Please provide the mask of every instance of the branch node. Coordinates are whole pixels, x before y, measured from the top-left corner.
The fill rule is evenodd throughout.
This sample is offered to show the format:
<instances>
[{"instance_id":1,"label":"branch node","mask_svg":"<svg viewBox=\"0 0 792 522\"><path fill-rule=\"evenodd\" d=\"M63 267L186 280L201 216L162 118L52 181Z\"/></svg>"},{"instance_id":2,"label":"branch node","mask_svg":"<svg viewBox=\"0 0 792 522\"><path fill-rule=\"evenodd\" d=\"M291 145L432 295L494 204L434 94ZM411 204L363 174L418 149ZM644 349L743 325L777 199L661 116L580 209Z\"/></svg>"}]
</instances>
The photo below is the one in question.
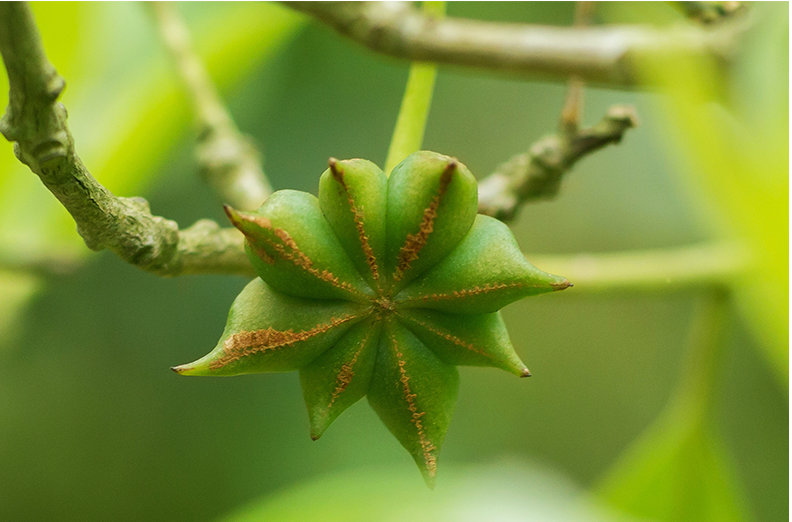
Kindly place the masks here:
<instances>
[{"instance_id":1,"label":"branch node","mask_svg":"<svg viewBox=\"0 0 792 522\"><path fill-rule=\"evenodd\" d=\"M515 217L520 205L528 201L553 198L558 193L563 176L580 158L609 144L620 142L627 129L637 126L638 120L634 107L617 105L611 107L599 123L591 128L581 130L570 136L565 133L567 129L563 129L557 134L546 136L532 145L527 153L519 154L497 167L493 174L479 182L479 212L506 221Z\"/></svg>"},{"instance_id":2,"label":"branch node","mask_svg":"<svg viewBox=\"0 0 792 522\"><path fill-rule=\"evenodd\" d=\"M27 4L20 2L0 2L0 52L8 72L10 89L8 110L0 122L0 129L7 138L14 141L14 154L34 172L76 220L78 232L91 250L109 249L126 261L146 271L165 276L198 273L221 273L253 275L253 270L245 255L241 235L235 229L221 229L218 225L203 221L181 232L174 221L152 215L147 201L142 198L122 198L114 196L90 174L74 150L74 142L67 126L67 111L57 100L65 84L46 57L33 17Z\"/></svg>"}]
</instances>

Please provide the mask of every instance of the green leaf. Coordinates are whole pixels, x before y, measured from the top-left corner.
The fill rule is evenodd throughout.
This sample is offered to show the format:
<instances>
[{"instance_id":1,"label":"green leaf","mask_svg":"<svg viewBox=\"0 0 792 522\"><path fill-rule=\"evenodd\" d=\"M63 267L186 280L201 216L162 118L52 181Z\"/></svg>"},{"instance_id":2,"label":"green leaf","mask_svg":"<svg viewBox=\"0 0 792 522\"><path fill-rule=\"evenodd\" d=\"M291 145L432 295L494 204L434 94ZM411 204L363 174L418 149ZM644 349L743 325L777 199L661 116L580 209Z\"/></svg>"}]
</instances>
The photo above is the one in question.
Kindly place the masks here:
<instances>
[{"instance_id":1,"label":"green leaf","mask_svg":"<svg viewBox=\"0 0 792 522\"><path fill-rule=\"evenodd\" d=\"M602 509L570 480L556 471L533 463L511 460L481 465L464 465L450 463L444 471L443 483L437 490L429 492L417 485L403 468L379 466L375 469L360 469L344 470L296 484L255 500L220 519L224 522L301 522L317 520L324 522L455 522L470 521L493 522L609 522L634 520Z\"/></svg>"},{"instance_id":2,"label":"green leaf","mask_svg":"<svg viewBox=\"0 0 792 522\"><path fill-rule=\"evenodd\" d=\"M509 228L501 222L488 216L478 215L471 229L459 245L442 261L412 282L396 296L395 301L403 307L420 307L461 314L477 314L494 312L517 300L528 296L565 289L571 285L565 278L548 274L536 268L526 260Z\"/></svg>"},{"instance_id":3,"label":"green leaf","mask_svg":"<svg viewBox=\"0 0 792 522\"><path fill-rule=\"evenodd\" d=\"M467 233L474 221L477 210L477 187L475 179L466 167L453 158L429 151L415 152L394 168L388 180L388 188L386 265L394 280L393 294L398 292L407 282L438 262L455 248Z\"/></svg>"},{"instance_id":4,"label":"green leaf","mask_svg":"<svg viewBox=\"0 0 792 522\"><path fill-rule=\"evenodd\" d=\"M292 371L303 367L329 348L353 325L365 317L365 308L347 301L313 300L295 298L275 291L258 277L246 286L232 305L223 335L214 350L204 357L192 363L173 368L177 373L185 375L235 375L251 373Z\"/></svg>"},{"instance_id":5,"label":"green leaf","mask_svg":"<svg viewBox=\"0 0 792 522\"><path fill-rule=\"evenodd\" d=\"M738 522L748 520L745 503L730 462L722 447L721 440L694 423L677 418L668 418L663 420L636 443L614 467L598 487L599 494L613 506L633 515L658 521L679 522Z\"/></svg>"},{"instance_id":6,"label":"green leaf","mask_svg":"<svg viewBox=\"0 0 792 522\"><path fill-rule=\"evenodd\" d=\"M437 460L449 423L458 392L459 378L456 368L443 362L414 336L411 332L395 320L388 320L380 341L380 349L368 398L372 407L391 432L412 455L423 475L428 487L433 488L436 480Z\"/></svg>"}]
</instances>

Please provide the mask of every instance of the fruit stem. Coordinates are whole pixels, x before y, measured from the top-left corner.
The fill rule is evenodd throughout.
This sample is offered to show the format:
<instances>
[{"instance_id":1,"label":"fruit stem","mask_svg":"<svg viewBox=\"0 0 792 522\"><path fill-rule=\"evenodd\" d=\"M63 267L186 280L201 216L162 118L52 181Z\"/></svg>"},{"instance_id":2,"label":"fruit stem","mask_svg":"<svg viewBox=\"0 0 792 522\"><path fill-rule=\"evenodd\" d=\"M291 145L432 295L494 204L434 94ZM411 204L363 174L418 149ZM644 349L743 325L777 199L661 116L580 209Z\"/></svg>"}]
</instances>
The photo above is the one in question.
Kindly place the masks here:
<instances>
[{"instance_id":1,"label":"fruit stem","mask_svg":"<svg viewBox=\"0 0 792 522\"><path fill-rule=\"evenodd\" d=\"M384 171L388 177L393 168L410 154L420 149L422 144L437 73L437 64L417 61L412 63L404 95L386 159ZM423 3L423 12L441 19L445 13L445 1L427 1Z\"/></svg>"}]
</instances>

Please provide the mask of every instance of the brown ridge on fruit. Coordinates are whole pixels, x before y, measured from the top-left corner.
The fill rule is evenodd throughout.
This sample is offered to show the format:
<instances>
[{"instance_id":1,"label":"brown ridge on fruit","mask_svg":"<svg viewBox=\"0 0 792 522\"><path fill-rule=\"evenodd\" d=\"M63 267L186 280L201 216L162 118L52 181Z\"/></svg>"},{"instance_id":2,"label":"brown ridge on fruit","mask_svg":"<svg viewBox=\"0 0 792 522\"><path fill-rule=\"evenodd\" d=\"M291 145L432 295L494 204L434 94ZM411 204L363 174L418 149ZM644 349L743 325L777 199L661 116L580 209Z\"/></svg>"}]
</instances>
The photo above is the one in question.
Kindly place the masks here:
<instances>
[{"instance_id":1,"label":"brown ridge on fruit","mask_svg":"<svg viewBox=\"0 0 792 522\"><path fill-rule=\"evenodd\" d=\"M434 294L430 294L400 302L408 302L422 300L425 302L432 300L436 301L458 299L464 299L469 296L474 296L484 294L495 291L510 289L533 288L543 288L545 285L529 285L519 282L513 283L494 283L491 285L488 283L483 286L476 286L471 289L465 289L453 291L450 293Z\"/></svg>"},{"instance_id":2,"label":"brown ridge on fruit","mask_svg":"<svg viewBox=\"0 0 792 522\"><path fill-rule=\"evenodd\" d=\"M274 265L274 259L258 244L261 240L274 249L282 260L290 261L295 265L305 270L319 279L329 282L332 286L360 295L364 295L347 282L341 280L327 269L320 271L313 266L313 261L301 251L296 243L286 230L274 227L267 217L239 213L227 205L223 206L232 223L248 238L248 242L256 253L267 263ZM249 234L241 226L244 221L252 223L270 232L284 244L280 244L265 236L257 237ZM287 251L288 247L292 252Z\"/></svg>"},{"instance_id":3,"label":"brown ridge on fruit","mask_svg":"<svg viewBox=\"0 0 792 522\"><path fill-rule=\"evenodd\" d=\"M224 355L210 364L210 369L216 370L232 362L253 354L277 350L311 338L326 332L335 327L357 318L359 315L348 315L339 319L332 316L330 323L317 325L309 330L304 330L296 333L291 329L284 331L280 331L270 327L266 329L239 332L230 336L223 344Z\"/></svg>"},{"instance_id":4,"label":"brown ridge on fruit","mask_svg":"<svg viewBox=\"0 0 792 522\"><path fill-rule=\"evenodd\" d=\"M483 356L492 360L496 359L490 354L478 348L474 345L465 341L464 340L449 333L445 332L433 327L429 324L416 319L399 314L399 316L424 328L430 332L468 350Z\"/></svg>"},{"instance_id":5,"label":"brown ridge on fruit","mask_svg":"<svg viewBox=\"0 0 792 522\"><path fill-rule=\"evenodd\" d=\"M372 273L373 279L379 281L378 265L373 250L369 244L368 237L365 233L362 213L355 204L351 194L343 178L343 173L338 168L338 163L336 159L331 157L329 160L329 166L334 179L342 186L347 196L347 200L351 211L353 213L355 225L360 239L362 249Z\"/></svg>"},{"instance_id":6,"label":"brown ridge on fruit","mask_svg":"<svg viewBox=\"0 0 792 522\"><path fill-rule=\"evenodd\" d=\"M249 244L258 257L262 259L265 263L275 266L275 261L264 249L259 246L254 244Z\"/></svg>"},{"instance_id":7,"label":"brown ridge on fruit","mask_svg":"<svg viewBox=\"0 0 792 522\"><path fill-rule=\"evenodd\" d=\"M330 271L325 269L320 272L317 268L313 267L313 261L305 254L300 250L296 243L284 229L278 229L276 228L272 230L276 237L282 241L292 252L288 252L283 246L265 238L265 239L280 255L282 259L290 261L296 266L302 268L311 274L320 279L328 282L334 286L360 295L363 295L348 282L342 281Z\"/></svg>"},{"instance_id":8,"label":"brown ridge on fruit","mask_svg":"<svg viewBox=\"0 0 792 522\"><path fill-rule=\"evenodd\" d=\"M456 160L451 160L445 168L440 178L440 183L438 194L434 197L429 206L424 211L422 220L417 234L408 234L405 243L401 248L398 256L398 260L394 276L394 281L401 280L405 271L410 268L410 263L418 258L420 250L424 247L429 235L434 231L434 221L437 215L437 210L448 187L452 179L453 173L457 166Z\"/></svg>"},{"instance_id":9,"label":"brown ridge on fruit","mask_svg":"<svg viewBox=\"0 0 792 522\"><path fill-rule=\"evenodd\" d=\"M427 471L430 477L434 478L436 475L436 470L437 466L436 457L432 452L438 448L431 441L427 440L421 418L427 413L425 412L419 412L414 400L417 395L412 393L409 384L410 378L404 367L406 363L403 357L403 353L399 352L398 344L394 336L390 335L393 344L395 355L398 360L399 371L401 376L399 380L402 383L404 395L408 405L408 409L411 413L411 421L416 427Z\"/></svg>"},{"instance_id":10,"label":"brown ridge on fruit","mask_svg":"<svg viewBox=\"0 0 792 522\"><path fill-rule=\"evenodd\" d=\"M347 363L343 364L336 378L336 387L333 392L327 408L329 410L337 399L346 389L351 382L354 375L354 367L360 354L367 344L375 328L370 328L365 337L361 342L359 347L352 358Z\"/></svg>"}]
</instances>

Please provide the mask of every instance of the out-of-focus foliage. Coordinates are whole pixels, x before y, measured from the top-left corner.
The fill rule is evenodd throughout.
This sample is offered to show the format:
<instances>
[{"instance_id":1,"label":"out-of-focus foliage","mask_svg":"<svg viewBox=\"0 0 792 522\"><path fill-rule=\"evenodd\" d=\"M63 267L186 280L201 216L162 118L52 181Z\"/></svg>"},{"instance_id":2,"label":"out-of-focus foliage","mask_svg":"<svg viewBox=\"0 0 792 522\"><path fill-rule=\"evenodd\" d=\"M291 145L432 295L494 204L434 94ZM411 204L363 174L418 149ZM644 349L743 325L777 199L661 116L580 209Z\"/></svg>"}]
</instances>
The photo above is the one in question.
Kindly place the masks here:
<instances>
[{"instance_id":1,"label":"out-of-focus foliage","mask_svg":"<svg viewBox=\"0 0 792 522\"><path fill-rule=\"evenodd\" d=\"M735 522L745 520L747 516L739 486L735 481L729 458L725 453L720 438L713 435L689 419L673 417L662 419L655 428L645 435L613 472L602 489L602 493L611 505L650 520L687 521L708 521Z\"/></svg>"},{"instance_id":2,"label":"out-of-focus foliage","mask_svg":"<svg viewBox=\"0 0 792 522\"><path fill-rule=\"evenodd\" d=\"M736 301L779 379L788 386L789 350L788 273L788 196L789 192L788 137L788 65L789 59L788 4L756 3L751 10L751 27L742 38L733 65L725 69L714 59L679 57L670 63L656 62L638 64L644 76L653 83L661 85L668 95L661 100L670 147L677 151L679 160L690 164L680 179L694 197L702 218L715 234L745 242L754 256L752 269L735 287ZM618 4L610 9L624 12L626 4Z\"/></svg>"},{"instance_id":3,"label":"out-of-focus foliage","mask_svg":"<svg viewBox=\"0 0 792 522\"><path fill-rule=\"evenodd\" d=\"M75 272L44 277L16 271L0 279L1 312L37 287L39 293L22 316L8 321L19 335L0 337L0 520L215 520L263 496L262 510L274 519L323 508L323 517L364 511L380 486L389 488L382 505L443 515L445 507L477 498L469 489L502 489L502 505L523 507L513 518L530 520L540 505L558 506L577 494L535 469L479 471L499 461L539 461L583 487L591 486L615 461L633 463L635 485L653 490L652 476L668 485L675 466L684 466L719 499L728 488L741 488L755 520L778 520L788 517L788 397L766 360L779 361L780 318L786 306L786 275L778 279L787 242L772 244L786 229L785 182L787 103L771 93L785 91L788 68L775 35L786 35L787 5L756 6L757 30L742 49L737 67L719 81L716 100L680 115L682 105L656 94L586 88L584 122L593 123L614 103L635 103L642 123L619 144L583 160L564 182L559 199L526 207L513 227L521 247L529 253L570 253L670 247L723 236L744 238L759 250L756 289L739 290L739 314L732 314L705 435L672 416L642 437L666 406L685 363L682 354L698 291L651 295L585 296L574 290L512 304L503 311L514 345L535 376L523 381L489 369L463 368L459 402L444 449L435 497L430 497L402 450L363 403L349 408L318 442L311 442L296 374L196 380L178 378L167 367L209 350L221 332L229 305L247 281L231 277L191 277L167 281L125 265L108 253L89 254L68 217L37 179L14 159L10 144L0 141L0 259L46 256L80 261ZM382 166L407 75L407 64L373 55L314 25L284 45L303 21L277 5L203 3L179 5L242 131L252 134L266 154L266 168L276 189L314 190L328 157L364 157ZM33 5L50 59L68 81L65 102L79 153L99 180L122 196L147 196L154 212L187 225L204 216L224 221L220 205L196 175L190 114L142 4L48 4ZM565 87L440 67L424 147L460 158L478 178L556 127ZM448 15L517 22L570 24L572 3L450 3ZM616 4L600 3L597 11L604 20L681 22L672 7L649 3ZM635 442L657 456L653 461L618 457ZM633 511L668 518L643 500L629 506L624 496L619 502ZM705 512L699 520L743 512L723 503ZM742 125L750 129L747 141L725 135ZM684 80L706 86L703 67ZM733 469L735 480L722 480L723 470ZM681 499L667 487L665 498Z\"/></svg>"},{"instance_id":4,"label":"out-of-focus foliage","mask_svg":"<svg viewBox=\"0 0 792 522\"><path fill-rule=\"evenodd\" d=\"M144 190L174 144L189 127L191 120L188 102L162 49L158 46L155 29L143 6L65 3L56 5L33 4L34 12L49 58L66 80L68 88L62 100L71 114L69 124L76 139L78 152L98 180L117 195L132 196ZM2 139L0 165L0 259L36 259L69 266L90 252L76 233L73 220L58 202L11 152L11 144ZM302 24L300 18L285 9L272 5L231 4L225 9L216 9L213 15L204 14L198 25L195 38L197 48L221 90L233 88L256 64L266 60L289 40ZM21 297L0 308L0 325L12 322L15 311L26 301ZM17 296L32 296L36 285L16 285L10 292ZM0 92L8 92L7 76L0 76Z\"/></svg>"},{"instance_id":5,"label":"out-of-focus foliage","mask_svg":"<svg viewBox=\"0 0 792 522\"><path fill-rule=\"evenodd\" d=\"M518 522L528 520L539 522L626 522L632 520L601 508L564 477L542 466L517 461L493 463L485 466L459 466L449 469L437 490L428 494L408 475L399 470L363 469L319 478L281 493L277 497L250 504L219 522L252 522L275 520L282 522L300 522L319 519L325 522L397 522L401 521L422 522Z\"/></svg>"},{"instance_id":6,"label":"out-of-focus foliage","mask_svg":"<svg viewBox=\"0 0 792 522\"><path fill-rule=\"evenodd\" d=\"M597 490L612 505L634 515L660 521L741 521L749 518L739 481L718 430L711 424L713 392L720 364L728 319L725 293L709 291L696 313L687 342L689 351L675 396L655 422L617 461L600 482Z\"/></svg>"}]
</instances>

